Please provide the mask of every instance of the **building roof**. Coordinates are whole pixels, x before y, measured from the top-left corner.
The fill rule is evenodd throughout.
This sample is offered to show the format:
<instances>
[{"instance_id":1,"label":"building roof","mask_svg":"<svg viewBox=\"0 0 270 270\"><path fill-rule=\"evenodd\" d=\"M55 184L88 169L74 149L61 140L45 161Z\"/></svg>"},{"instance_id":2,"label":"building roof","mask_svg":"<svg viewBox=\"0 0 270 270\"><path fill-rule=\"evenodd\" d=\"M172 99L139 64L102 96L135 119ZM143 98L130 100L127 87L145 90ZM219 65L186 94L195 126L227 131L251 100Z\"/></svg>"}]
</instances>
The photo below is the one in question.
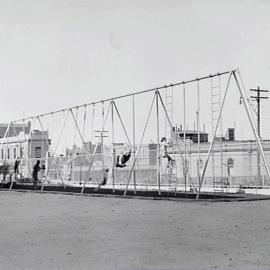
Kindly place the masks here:
<instances>
[{"instance_id":1,"label":"building roof","mask_svg":"<svg viewBox=\"0 0 270 270\"><path fill-rule=\"evenodd\" d=\"M197 136L198 132L197 130L181 130L179 131L173 131L180 134L182 134L186 133L191 134L196 134ZM207 134L208 136L208 133L203 131L199 131L200 134Z\"/></svg>"}]
</instances>

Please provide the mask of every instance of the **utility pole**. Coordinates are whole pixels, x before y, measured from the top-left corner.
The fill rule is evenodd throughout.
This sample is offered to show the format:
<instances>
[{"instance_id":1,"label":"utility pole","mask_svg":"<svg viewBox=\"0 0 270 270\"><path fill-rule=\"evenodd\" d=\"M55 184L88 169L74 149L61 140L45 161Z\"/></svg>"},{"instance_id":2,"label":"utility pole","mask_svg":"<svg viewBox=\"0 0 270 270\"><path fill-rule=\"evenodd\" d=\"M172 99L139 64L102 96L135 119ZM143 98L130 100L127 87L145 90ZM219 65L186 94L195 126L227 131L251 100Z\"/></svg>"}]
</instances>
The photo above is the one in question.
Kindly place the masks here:
<instances>
[{"instance_id":1,"label":"utility pole","mask_svg":"<svg viewBox=\"0 0 270 270\"><path fill-rule=\"evenodd\" d=\"M267 99L269 98L265 96L261 96L261 93L264 92L269 92L269 90L262 90L258 85L257 89L250 89L250 91L253 91L257 93L257 95L255 96L250 96L251 99L256 100L257 104L257 132L260 139L261 139L260 130L260 117L261 119L260 105L261 99ZM260 180L261 175L260 160L260 153L258 149L257 154L257 175Z\"/></svg>"}]
</instances>

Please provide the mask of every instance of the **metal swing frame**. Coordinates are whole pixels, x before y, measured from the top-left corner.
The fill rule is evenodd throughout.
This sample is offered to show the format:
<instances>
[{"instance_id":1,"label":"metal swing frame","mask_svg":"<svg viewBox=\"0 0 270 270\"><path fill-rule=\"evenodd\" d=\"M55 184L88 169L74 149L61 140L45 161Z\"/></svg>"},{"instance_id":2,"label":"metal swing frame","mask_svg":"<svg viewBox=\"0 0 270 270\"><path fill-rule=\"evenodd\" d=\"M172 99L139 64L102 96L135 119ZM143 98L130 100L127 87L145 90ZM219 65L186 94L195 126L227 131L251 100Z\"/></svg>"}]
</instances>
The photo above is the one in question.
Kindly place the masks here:
<instances>
[{"instance_id":1,"label":"metal swing frame","mask_svg":"<svg viewBox=\"0 0 270 270\"><path fill-rule=\"evenodd\" d=\"M156 117L157 123L156 128L157 150L158 155L160 151L159 141L160 137L160 108L162 109L172 130L172 124L161 96L160 91L169 87L179 86L183 85L184 115L184 133L186 128L185 101L185 85L192 83L197 82L197 93L198 97L197 112L198 151L198 158L200 161L200 109L199 84L201 80L206 80L217 76L230 75L226 87L225 92L218 115L218 117L208 150L202 173L198 172L198 189L196 198L199 199L204 180L205 175L207 168L219 122L221 118L227 95L232 78L235 82L244 105L244 108L246 113L261 156L265 167L268 178L270 179L270 173L269 169L262 146L261 141L258 135L252 116L250 105L244 88L242 82L239 70L234 69L229 71L213 74L195 79L162 86L116 97L69 108L43 114L10 122L1 143L1 150L8 139L8 133L11 123L15 124L21 121L30 120L38 121L43 132L44 130L41 119L45 116L53 113L66 112L65 119L58 140L58 144L62 135L66 119L71 114L77 131L82 142L85 142L84 134L85 128L81 131L73 111L82 107L86 108L92 104L94 113L95 104L109 102L109 108L105 117L103 108L102 116L102 130L101 130L93 152L90 159L88 171L80 193L84 192L87 180L91 172L92 167L97 148L102 136L106 123L109 114L111 114L112 148L112 164L113 192L115 191L115 173L114 169L115 159L115 153L114 144L115 136L114 132L115 118L115 113L120 120L121 125L127 139L129 146L133 146L132 164L126 184L125 190L123 194L126 197L131 179L133 177L134 187L134 192L136 195L136 175L134 170L146 129L148 125L151 114L155 103L156 111ZM147 117L138 146L136 146L135 131L135 113L136 109L135 102L135 96L151 92L155 93L154 94ZM130 138L118 109L115 100L132 97L132 143ZM157 156L157 168L156 177L159 195L161 195L160 161ZM186 147L184 147L184 158L183 152L178 142L178 137L174 134L179 154L184 160L184 165L186 158ZM188 177L191 182L191 178L185 164L185 169L184 178ZM42 191L43 189L48 175L49 167L45 178L42 183ZM33 130L33 125L31 125L31 129L28 135L27 143ZM55 147L52 158L56 155L57 147ZM47 137L46 142L51 150ZM176 194L177 182L174 189ZM185 192L187 183L185 179Z\"/></svg>"}]
</instances>

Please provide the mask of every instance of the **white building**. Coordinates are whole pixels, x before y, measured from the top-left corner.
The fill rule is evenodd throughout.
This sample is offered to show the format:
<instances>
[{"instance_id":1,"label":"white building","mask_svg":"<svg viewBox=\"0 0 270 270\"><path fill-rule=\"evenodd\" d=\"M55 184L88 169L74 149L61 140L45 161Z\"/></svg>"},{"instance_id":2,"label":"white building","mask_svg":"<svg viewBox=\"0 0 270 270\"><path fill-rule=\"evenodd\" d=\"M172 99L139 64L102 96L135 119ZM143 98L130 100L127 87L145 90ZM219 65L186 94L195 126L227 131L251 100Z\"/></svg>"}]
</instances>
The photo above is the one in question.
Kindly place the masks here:
<instances>
[{"instance_id":1,"label":"white building","mask_svg":"<svg viewBox=\"0 0 270 270\"><path fill-rule=\"evenodd\" d=\"M31 172L34 165L38 158L41 162L41 166L45 167L45 160L49 150L48 141L50 144L50 140L48 137L48 132L46 131L33 130L30 135L23 132L22 131L16 136L0 138L0 173L1 175L4 165L5 169L5 173L9 174L13 172L13 167L15 163L16 158L20 158L20 172L24 174L24 177L31 177Z\"/></svg>"}]
</instances>

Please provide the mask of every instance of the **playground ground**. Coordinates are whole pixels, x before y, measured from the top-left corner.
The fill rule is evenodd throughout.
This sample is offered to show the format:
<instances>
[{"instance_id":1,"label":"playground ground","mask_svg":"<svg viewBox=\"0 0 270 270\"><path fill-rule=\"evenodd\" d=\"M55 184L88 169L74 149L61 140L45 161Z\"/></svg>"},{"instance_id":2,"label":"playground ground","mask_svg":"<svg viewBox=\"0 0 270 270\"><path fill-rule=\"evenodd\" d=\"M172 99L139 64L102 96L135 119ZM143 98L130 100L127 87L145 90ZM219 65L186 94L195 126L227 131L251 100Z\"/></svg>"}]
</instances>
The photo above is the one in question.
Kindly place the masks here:
<instances>
[{"instance_id":1,"label":"playground ground","mask_svg":"<svg viewBox=\"0 0 270 270\"><path fill-rule=\"evenodd\" d=\"M40 270L47 269L79 269L138 270L215 269L270 269L270 214L270 200L234 202L178 201L166 201L114 198L28 192L0 191L1 212L0 235L1 242L0 257L0 269Z\"/></svg>"}]
</instances>

